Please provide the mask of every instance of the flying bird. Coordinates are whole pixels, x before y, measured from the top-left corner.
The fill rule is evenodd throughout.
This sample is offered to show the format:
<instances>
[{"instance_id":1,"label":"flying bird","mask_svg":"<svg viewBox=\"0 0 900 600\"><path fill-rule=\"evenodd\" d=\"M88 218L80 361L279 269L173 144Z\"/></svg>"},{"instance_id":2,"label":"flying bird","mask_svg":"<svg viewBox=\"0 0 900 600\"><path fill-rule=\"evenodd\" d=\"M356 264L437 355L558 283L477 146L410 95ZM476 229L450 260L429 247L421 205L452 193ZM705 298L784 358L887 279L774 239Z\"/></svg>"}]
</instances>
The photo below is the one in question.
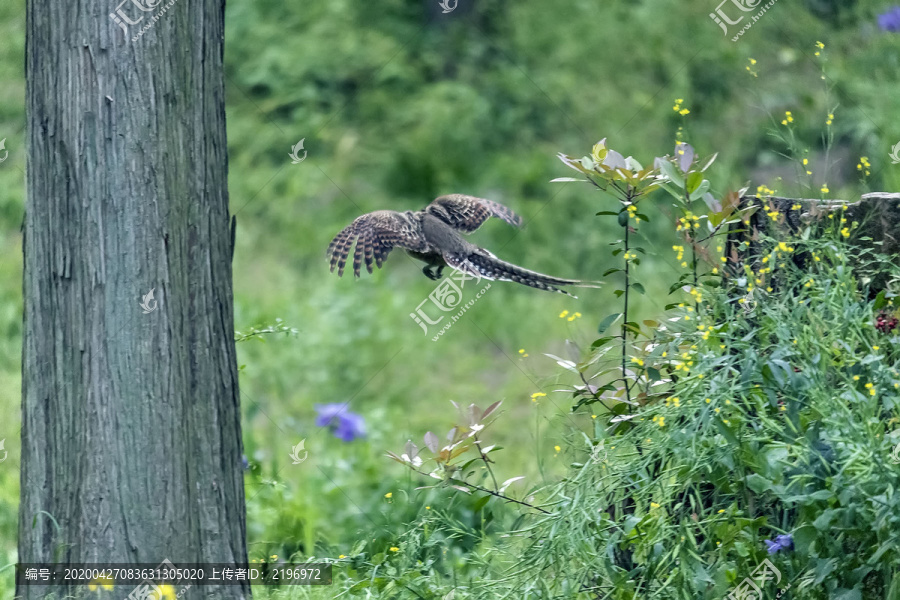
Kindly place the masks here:
<instances>
[{"instance_id":1,"label":"flying bird","mask_svg":"<svg viewBox=\"0 0 900 600\"><path fill-rule=\"evenodd\" d=\"M337 266L339 276L343 275L348 256L353 248L353 272L358 278L363 261L369 273L373 273L373 261L380 269L387 256L394 247L402 248L411 256L426 263L423 273L432 280L440 279L445 266L470 275L490 280L511 281L539 289L567 294L560 286L599 287L596 283L560 278L538 273L498 259L494 254L464 239L461 234L472 233L491 217L496 217L515 227L522 227L522 218L503 205L493 201L460 194L451 194L437 198L422 210L400 212L388 210L377 211L360 216L334 237L327 251L332 273Z\"/></svg>"}]
</instances>

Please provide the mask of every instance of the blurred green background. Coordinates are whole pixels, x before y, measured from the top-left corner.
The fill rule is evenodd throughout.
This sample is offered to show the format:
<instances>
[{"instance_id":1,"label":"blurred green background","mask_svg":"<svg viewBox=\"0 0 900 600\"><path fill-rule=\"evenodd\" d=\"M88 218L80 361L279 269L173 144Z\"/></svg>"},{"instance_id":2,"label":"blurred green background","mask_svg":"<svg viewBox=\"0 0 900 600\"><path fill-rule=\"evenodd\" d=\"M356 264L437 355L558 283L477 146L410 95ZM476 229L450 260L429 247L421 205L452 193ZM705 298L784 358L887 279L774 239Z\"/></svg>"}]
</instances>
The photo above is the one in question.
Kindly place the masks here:
<instances>
[{"instance_id":1,"label":"blurred green background","mask_svg":"<svg viewBox=\"0 0 900 600\"><path fill-rule=\"evenodd\" d=\"M507 449L497 478L526 474L529 487L562 475L569 460L555 449L571 419L569 398L554 392L555 362L543 354L567 354L565 340L588 345L613 298L610 290L581 289L577 299L498 282L437 343L408 316L436 288L414 261L395 251L382 270L357 280L329 274L324 252L333 235L361 213L381 209L419 209L440 193L464 193L499 200L524 216L528 225L519 233L496 220L471 237L502 258L557 276L597 280L609 266L608 245L620 232L613 222L592 217L612 201L584 185L549 181L571 173L555 158L558 152L582 156L599 139L646 164L671 151L677 137L694 145L700 155L721 154L710 175L715 193L764 184L786 195L817 195L827 183L830 197L849 198L866 189L897 191L900 171L888 154L900 137L900 34L881 31L875 18L893 5L875 0L778 2L735 44L709 17L716 0L686 2L599 0L477 2L462 0L454 11L443 15L437 1L230 0L227 7L226 75L231 205L239 223L234 261L235 327L241 331L281 320L298 333L239 343L251 557L347 555L357 539L386 544L425 503L408 499L422 483L382 456L430 430L445 431L455 416L450 400L484 406L501 399L506 415L493 437ZM0 429L9 456L0 466L0 566L15 562L19 455L22 238L20 229L24 207L24 1L0 3L0 134L10 155L0 166ZM679 267L670 248L677 240L672 225L658 218L649 228L648 253L637 277L648 291L638 318L655 316ZM366 420L367 437L346 443L314 425L316 403L345 402ZM797 184L783 144L768 134L792 110L797 147L808 149L814 179ZM310 457L301 465L291 465L290 449L303 438ZM862 186L856 166L860 156L869 156L872 174ZM833 146L826 157L822 132L832 112ZM302 138L307 158L292 165L289 151ZM11 571L4 570L0 587L11 598ZM672 111L679 97L690 114ZM563 310L584 315L574 320L559 317ZM821 56L814 56L816 40L826 44ZM178 20L178 4L163 18ZM532 403L531 393L549 394Z\"/></svg>"}]
</instances>

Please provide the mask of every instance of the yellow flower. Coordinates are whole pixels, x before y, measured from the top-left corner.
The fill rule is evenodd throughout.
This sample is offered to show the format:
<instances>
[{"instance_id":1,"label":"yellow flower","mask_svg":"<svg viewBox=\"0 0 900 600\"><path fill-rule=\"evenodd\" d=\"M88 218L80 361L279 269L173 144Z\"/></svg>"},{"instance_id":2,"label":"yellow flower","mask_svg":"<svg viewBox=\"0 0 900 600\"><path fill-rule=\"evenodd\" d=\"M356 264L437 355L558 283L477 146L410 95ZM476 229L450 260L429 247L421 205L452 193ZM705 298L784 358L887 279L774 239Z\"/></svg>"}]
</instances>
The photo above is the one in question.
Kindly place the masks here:
<instances>
[{"instance_id":1,"label":"yellow flower","mask_svg":"<svg viewBox=\"0 0 900 600\"><path fill-rule=\"evenodd\" d=\"M842 228L840 232L843 237L845 238L849 238L850 236L850 232L849 228L845 227L843 228Z\"/></svg>"},{"instance_id":2,"label":"yellow flower","mask_svg":"<svg viewBox=\"0 0 900 600\"><path fill-rule=\"evenodd\" d=\"M829 189L827 185L828 184L823 184L820 190L822 194L827 194L829 193Z\"/></svg>"},{"instance_id":3,"label":"yellow flower","mask_svg":"<svg viewBox=\"0 0 900 600\"><path fill-rule=\"evenodd\" d=\"M683 116L687 115L690 111L687 109L683 109L679 111L679 114Z\"/></svg>"},{"instance_id":4,"label":"yellow flower","mask_svg":"<svg viewBox=\"0 0 900 600\"><path fill-rule=\"evenodd\" d=\"M725 512L725 509L720 509L719 511L718 509L718 514L721 514Z\"/></svg>"},{"instance_id":5,"label":"yellow flower","mask_svg":"<svg viewBox=\"0 0 900 600\"><path fill-rule=\"evenodd\" d=\"M346 556L342 554L337 558L342 559L346 558Z\"/></svg>"},{"instance_id":6,"label":"yellow flower","mask_svg":"<svg viewBox=\"0 0 900 600\"><path fill-rule=\"evenodd\" d=\"M392 492L389 492L385 494L384 497L389 499L392 498Z\"/></svg>"},{"instance_id":7,"label":"yellow flower","mask_svg":"<svg viewBox=\"0 0 900 600\"><path fill-rule=\"evenodd\" d=\"M546 394L542 392L536 392L531 395L532 402L537 402L537 398L542 397L546 397Z\"/></svg>"},{"instance_id":8,"label":"yellow flower","mask_svg":"<svg viewBox=\"0 0 900 600\"><path fill-rule=\"evenodd\" d=\"M153 598L156 600L161 600L165 599L170 600L177 600L177 594L173 585L163 584L158 587L158 590L153 592Z\"/></svg>"},{"instance_id":9,"label":"yellow flower","mask_svg":"<svg viewBox=\"0 0 900 600\"><path fill-rule=\"evenodd\" d=\"M822 42L818 41L816 43L816 47L820 49L824 49L825 46Z\"/></svg>"},{"instance_id":10,"label":"yellow flower","mask_svg":"<svg viewBox=\"0 0 900 600\"><path fill-rule=\"evenodd\" d=\"M854 381L858 381L860 378L860 376L856 375L854 375L853 378Z\"/></svg>"},{"instance_id":11,"label":"yellow flower","mask_svg":"<svg viewBox=\"0 0 900 600\"><path fill-rule=\"evenodd\" d=\"M596 419L597 417L597 415L593 414L591 416L592 419Z\"/></svg>"},{"instance_id":12,"label":"yellow flower","mask_svg":"<svg viewBox=\"0 0 900 600\"><path fill-rule=\"evenodd\" d=\"M831 113L829 113L826 121L826 125L831 125L833 121L834 117L835 116Z\"/></svg>"},{"instance_id":13,"label":"yellow flower","mask_svg":"<svg viewBox=\"0 0 900 600\"><path fill-rule=\"evenodd\" d=\"M555 445L554 448L557 453L559 453L561 451L561 447L559 445Z\"/></svg>"},{"instance_id":14,"label":"yellow flower","mask_svg":"<svg viewBox=\"0 0 900 600\"><path fill-rule=\"evenodd\" d=\"M644 361L641 359L633 356L632 361L633 362L639 366L644 366Z\"/></svg>"},{"instance_id":15,"label":"yellow flower","mask_svg":"<svg viewBox=\"0 0 900 600\"><path fill-rule=\"evenodd\" d=\"M651 508L660 508L660 504L653 502L650 503Z\"/></svg>"},{"instance_id":16,"label":"yellow flower","mask_svg":"<svg viewBox=\"0 0 900 600\"><path fill-rule=\"evenodd\" d=\"M398 552L399 550L399 548L397 547L390 547L390 549L388 549L392 552Z\"/></svg>"},{"instance_id":17,"label":"yellow flower","mask_svg":"<svg viewBox=\"0 0 900 600\"><path fill-rule=\"evenodd\" d=\"M559 314L559 318L565 318L569 313L569 311L568 310L564 310Z\"/></svg>"},{"instance_id":18,"label":"yellow flower","mask_svg":"<svg viewBox=\"0 0 900 600\"><path fill-rule=\"evenodd\" d=\"M95 591L102 587L103 589L110 590L114 589L114 580L110 577L101 576L92 580L88 583L88 587L90 591Z\"/></svg>"},{"instance_id":19,"label":"yellow flower","mask_svg":"<svg viewBox=\"0 0 900 600\"><path fill-rule=\"evenodd\" d=\"M876 351L880 350L880 346L876 345L872 347L874 351Z\"/></svg>"}]
</instances>

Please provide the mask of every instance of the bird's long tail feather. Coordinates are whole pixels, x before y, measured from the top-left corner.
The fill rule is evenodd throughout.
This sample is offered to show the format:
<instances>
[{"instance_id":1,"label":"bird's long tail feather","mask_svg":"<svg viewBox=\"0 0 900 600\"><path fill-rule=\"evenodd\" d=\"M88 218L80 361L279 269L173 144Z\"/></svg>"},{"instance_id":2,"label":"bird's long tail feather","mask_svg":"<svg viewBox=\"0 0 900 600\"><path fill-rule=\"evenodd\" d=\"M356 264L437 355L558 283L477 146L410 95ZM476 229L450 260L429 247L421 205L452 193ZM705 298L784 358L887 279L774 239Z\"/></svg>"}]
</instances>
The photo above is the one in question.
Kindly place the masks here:
<instances>
[{"instance_id":1,"label":"bird's long tail feather","mask_svg":"<svg viewBox=\"0 0 900 600\"><path fill-rule=\"evenodd\" d=\"M449 265L456 269L468 272L473 275L491 280L510 281L547 291L562 293L571 296L576 297L560 287L565 286L599 288L602 282L594 282L559 278L526 269L511 263L500 260L489 253L483 254L471 253L454 261L452 257L445 257Z\"/></svg>"}]
</instances>

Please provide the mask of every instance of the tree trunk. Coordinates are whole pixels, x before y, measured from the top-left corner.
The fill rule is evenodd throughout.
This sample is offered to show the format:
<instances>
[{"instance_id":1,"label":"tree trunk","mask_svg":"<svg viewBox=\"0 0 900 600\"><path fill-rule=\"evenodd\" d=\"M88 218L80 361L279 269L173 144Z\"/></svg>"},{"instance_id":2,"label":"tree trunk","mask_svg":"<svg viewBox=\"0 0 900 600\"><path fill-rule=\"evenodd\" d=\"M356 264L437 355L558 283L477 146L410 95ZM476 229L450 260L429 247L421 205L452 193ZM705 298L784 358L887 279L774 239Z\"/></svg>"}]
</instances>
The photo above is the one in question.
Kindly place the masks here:
<instances>
[{"instance_id":1,"label":"tree trunk","mask_svg":"<svg viewBox=\"0 0 900 600\"><path fill-rule=\"evenodd\" d=\"M234 341L223 70L224 0L180 0L169 6L158 0L134 0L118 5L90 0L47 2L28 0L26 57L28 159L24 254L23 422L19 562L190 563L247 561L238 382ZM81 593L87 588L19 586L17 598L42 598L51 591L58 597ZM248 598L249 586L204 587L204 595L219 598Z\"/></svg>"},{"instance_id":2,"label":"tree trunk","mask_svg":"<svg viewBox=\"0 0 900 600\"><path fill-rule=\"evenodd\" d=\"M784 235L795 235L808 224L823 223L828 215L845 220L839 228L847 226L850 244L892 257L895 262L900 263L900 193L872 192L864 195L857 201L811 199L764 196L760 198L750 195L741 196L738 204L740 208L756 207L755 211L746 218L744 222L731 225L727 239L730 274L743 275L743 265L747 263L755 272L761 267L761 241L764 234L774 238Z\"/></svg>"}]
</instances>

